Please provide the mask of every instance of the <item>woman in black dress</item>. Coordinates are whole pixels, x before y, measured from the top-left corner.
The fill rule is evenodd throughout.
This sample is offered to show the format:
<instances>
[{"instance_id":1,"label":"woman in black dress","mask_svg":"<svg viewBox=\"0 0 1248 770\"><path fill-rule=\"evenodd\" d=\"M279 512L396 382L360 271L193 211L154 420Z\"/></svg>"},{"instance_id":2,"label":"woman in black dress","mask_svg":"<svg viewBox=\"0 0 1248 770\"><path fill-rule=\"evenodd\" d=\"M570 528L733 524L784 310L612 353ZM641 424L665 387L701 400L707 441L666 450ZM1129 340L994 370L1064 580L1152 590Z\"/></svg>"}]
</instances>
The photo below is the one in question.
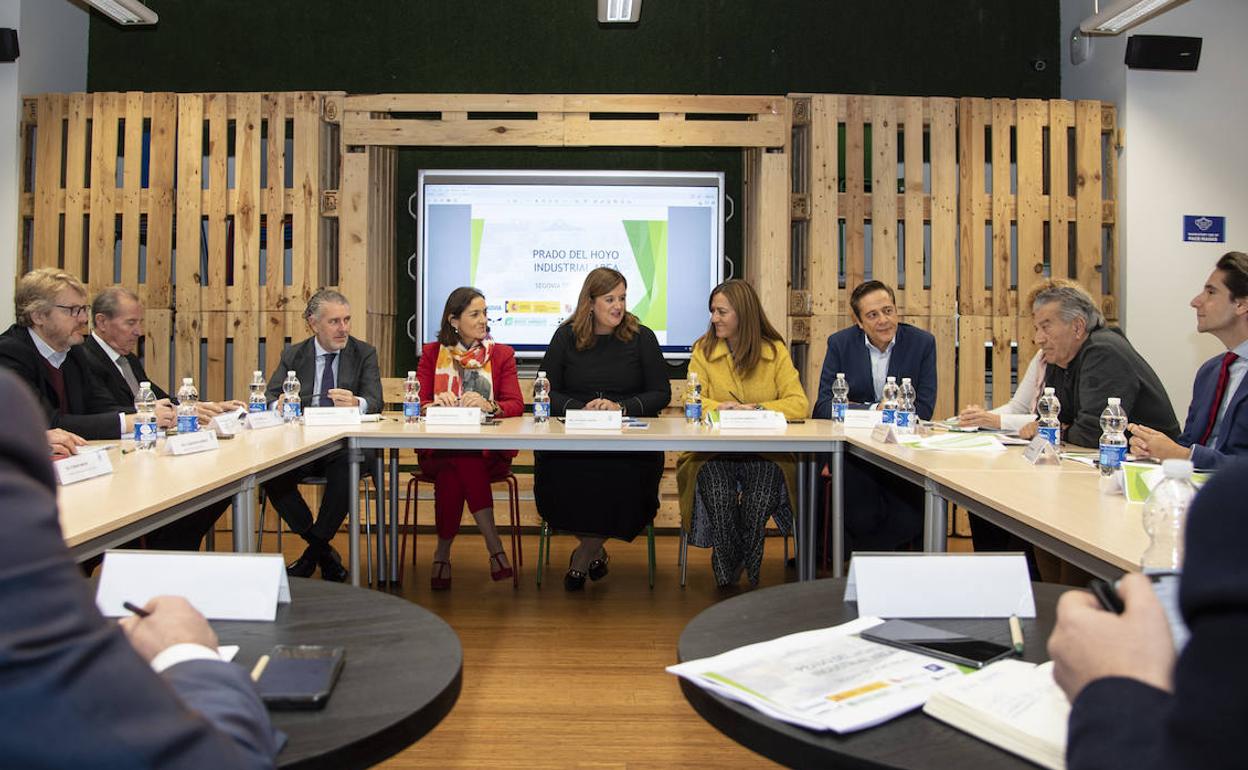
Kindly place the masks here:
<instances>
[{"instance_id":1,"label":"woman in black dress","mask_svg":"<svg viewBox=\"0 0 1248 770\"><path fill-rule=\"evenodd\" d=\"M574 315L554 333L541 366L551 383L551 415L561 416L569 409L618 410L629 416L654 416L670 402L670 385L658 342L653 332L626 309L626 279L618 271L600 266L587 274ZM582 452L536 452L535 457L535 498L541 516L554 528L576 534L581 541L571 557L564 588L571 591L582 589L587 576L596 581L608 574L605 539L615 537L629 542L652 521L658 507L658 487L664 464L662 452L608 453Z\"/></svg>"}]
</instances>

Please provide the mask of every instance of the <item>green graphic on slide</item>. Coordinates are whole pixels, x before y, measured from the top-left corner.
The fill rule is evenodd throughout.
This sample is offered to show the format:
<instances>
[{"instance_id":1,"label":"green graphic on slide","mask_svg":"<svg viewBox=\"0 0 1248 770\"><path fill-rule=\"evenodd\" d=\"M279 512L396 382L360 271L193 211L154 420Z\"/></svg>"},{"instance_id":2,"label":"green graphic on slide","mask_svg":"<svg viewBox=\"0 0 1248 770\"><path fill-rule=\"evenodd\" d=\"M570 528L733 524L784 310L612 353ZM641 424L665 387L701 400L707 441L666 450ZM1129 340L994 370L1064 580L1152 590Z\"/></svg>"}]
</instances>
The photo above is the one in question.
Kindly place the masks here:
<instances>
[{"instance_id":1,"label":"green graphic on slide","mask_svg":"<svg viewBox=\"0 0 1248 770\"><path fill-rule=\"evenodd\" d=\"M480 253L480 249L485 220L475 218L471 220L470 271L469 286L476 286L476 276Z\"/></svg>"},{"instance_id":2,"label":"green graphic on slide","mask_svg":"<svg viewBox=\"0 0 1248 770\"><path fill-rule=\"evenodd\" d=\"M666 309L668 224L666 220L636 220L622 222L630 242L638 269L646 289L646 297L632 310L643 324L656 331L665 330L667 314Z\"/></svg>"}]
</instances>

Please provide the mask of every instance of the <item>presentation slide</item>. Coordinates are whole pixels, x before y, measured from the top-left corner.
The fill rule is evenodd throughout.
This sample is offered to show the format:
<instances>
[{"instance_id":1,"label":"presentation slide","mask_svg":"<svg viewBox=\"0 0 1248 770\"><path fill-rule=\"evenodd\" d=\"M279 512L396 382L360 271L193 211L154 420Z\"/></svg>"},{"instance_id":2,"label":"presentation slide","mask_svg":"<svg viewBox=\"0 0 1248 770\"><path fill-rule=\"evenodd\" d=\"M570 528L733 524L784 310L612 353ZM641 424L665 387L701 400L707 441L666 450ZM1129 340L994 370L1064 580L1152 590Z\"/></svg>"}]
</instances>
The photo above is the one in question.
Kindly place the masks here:
<instances>
[{"instance_id":1,"label":"presentation slide","mask_svg":"<svg viewBox=\"0 0 1248 770\"><path fill-rule=\"evenodd\" d=\"M423 185L422 340L435 337L446 295L457 286L473 285L486 294L492 337L515 347L521 354L540 355L559 324L571 315L587 272L604 265L620 271L628 282L628 308L653 330L668 355L687 355L693 341L705 331L707 320L705 297L721 278L720 179L712 173L709 185L560 183L556 184L433 183Z\"/></svg>"}]
</instances>

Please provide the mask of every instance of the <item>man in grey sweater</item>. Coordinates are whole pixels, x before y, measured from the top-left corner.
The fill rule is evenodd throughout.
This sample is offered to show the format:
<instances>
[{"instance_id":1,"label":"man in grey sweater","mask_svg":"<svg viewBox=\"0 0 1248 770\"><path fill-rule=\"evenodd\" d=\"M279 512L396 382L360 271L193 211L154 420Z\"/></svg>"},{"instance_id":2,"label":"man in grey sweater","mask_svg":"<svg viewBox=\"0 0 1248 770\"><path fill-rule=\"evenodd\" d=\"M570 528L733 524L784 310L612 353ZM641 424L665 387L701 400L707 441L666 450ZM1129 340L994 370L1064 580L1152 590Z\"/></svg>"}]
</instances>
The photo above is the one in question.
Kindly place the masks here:
<instances>
[{"instance_id":1,"label":"man in grey sweater","mask_svg":"<svg viewBox=\"0 0 1248 770\"><path fill-rule=\"evenodd\" d=\"M1131 422L1150 426L1171 438L1179 437L1180 429L1170 401L1156 373L1132 346L1119 329L1108 327L1102 314L1086 294L1068 287L1055 286L1037 293L1032 307L1036 344L1045 351L1045 360L1050 362L1046 369L1045 386L1054 388L1061 405L1059 417L1067 443L1087 447L1098 447L1101 433L1099 419L1109 397L1118 397Z\"/></svg>"}]
</instances>

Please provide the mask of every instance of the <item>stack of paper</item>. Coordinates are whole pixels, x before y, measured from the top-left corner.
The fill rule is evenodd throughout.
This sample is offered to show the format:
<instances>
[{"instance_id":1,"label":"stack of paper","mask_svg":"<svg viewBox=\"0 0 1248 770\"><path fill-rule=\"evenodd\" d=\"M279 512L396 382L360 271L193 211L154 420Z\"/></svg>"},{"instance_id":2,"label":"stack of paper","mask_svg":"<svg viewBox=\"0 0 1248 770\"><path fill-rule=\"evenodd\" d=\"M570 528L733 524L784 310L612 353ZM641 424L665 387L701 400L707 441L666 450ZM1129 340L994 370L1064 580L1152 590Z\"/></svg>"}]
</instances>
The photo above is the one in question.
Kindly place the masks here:
<instances>
[{"instance_id":1,"label":"stack of paper","mask_svg":"<svg viewBox=\"0 0 1248 770\"><path fill-rule=\"evenodd\" d=\"M1067 698L1052 679L1052 662L1038 666L1018 660L1002 660L974 673L945 683L929 699L922 711L974 736L1051 770L1063 770L1070 708Z\"/></svg>"},{"instance_id":2,"label":"stack of paper","mask_svg":"<svg viewBox=\"0 0 1248 770\"><path fill-rule=\"evenodd\" d=\"M811 729L845 733L871 727L922 706L942 680L963 676L957 666L940 660L860 639L856 634L882 622L878 617L866 617L835 627L799 633L743 647L712 657L669 666L667 670L709 691L746 704L774 718Z\"/></svg>"},{"instance_id":3,"label":"stack of paper","mask_svg":"<svg viewBox=\"0 0 1248 770\"><path fill-rule=\"evenodd\" d=\"M902 443L921 449L951 451L1000 452L1005 448L1001 441L997 436L987 433L938 433L927 437L909 436L902 437Z\"/></svg>"}]
</instances>

